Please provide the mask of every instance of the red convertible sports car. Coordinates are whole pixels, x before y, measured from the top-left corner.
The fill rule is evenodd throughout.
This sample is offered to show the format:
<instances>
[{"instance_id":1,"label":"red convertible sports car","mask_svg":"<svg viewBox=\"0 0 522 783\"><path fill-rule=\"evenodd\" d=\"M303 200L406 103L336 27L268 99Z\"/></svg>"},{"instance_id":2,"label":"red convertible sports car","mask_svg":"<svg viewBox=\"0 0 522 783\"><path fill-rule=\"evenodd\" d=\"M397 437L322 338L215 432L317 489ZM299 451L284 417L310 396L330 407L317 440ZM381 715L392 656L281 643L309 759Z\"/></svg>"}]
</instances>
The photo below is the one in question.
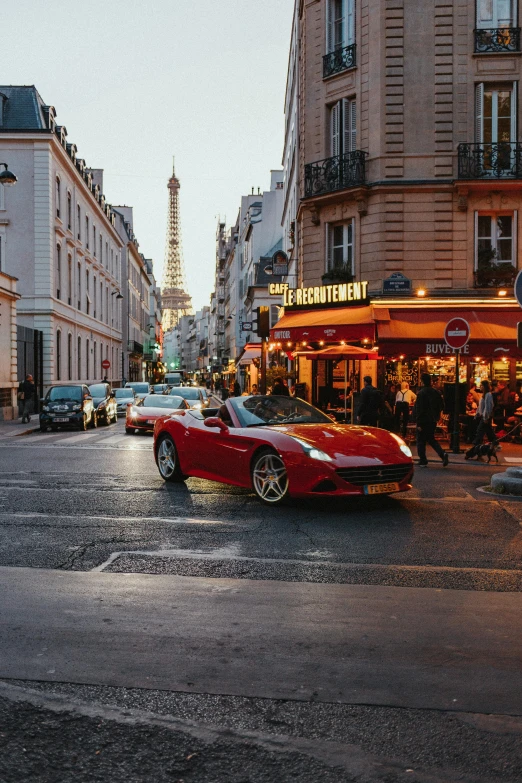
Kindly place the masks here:
<instances>
[{"instance_id":1,"label":"red convertible sports car","mask_svg":"<svg viewBox=\"0 0 522 783\"><path fill-rule=\"evenodd\" d=\"M280 396L232 397L219 409L177 411L158 420L154 430L154 454L161 475L166 481L179 482L193 476L253 489L262 501L274 505L288 497L327 496L346 496L388 494L411 489L413 466L411 451L401 438L385 430L370 427L338 425L317 409L300 399Z\"/></svg>"}]
</instances>

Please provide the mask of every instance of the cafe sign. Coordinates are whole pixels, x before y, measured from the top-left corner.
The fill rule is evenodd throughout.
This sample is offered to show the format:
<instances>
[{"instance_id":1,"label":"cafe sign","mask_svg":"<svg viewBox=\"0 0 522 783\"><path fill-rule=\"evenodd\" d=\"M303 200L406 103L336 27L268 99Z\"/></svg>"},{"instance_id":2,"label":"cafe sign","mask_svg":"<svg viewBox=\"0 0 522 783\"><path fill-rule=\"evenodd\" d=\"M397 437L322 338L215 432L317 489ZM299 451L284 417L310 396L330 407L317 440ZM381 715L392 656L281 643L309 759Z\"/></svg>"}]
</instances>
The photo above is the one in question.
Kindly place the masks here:
<instances>
[{"instance_id":1,"label":"cafe sign","mask_svg":"<svg viewBox=\"0 0 522 783\"><path fill-rule=\"evenodd\" d=\"M269 288L269 294L273 296L282 296L284 310L305 310L328 307L346 306L360 306L369 304L368 293L368 281L342 283L308 287L290 288L286 283L270 283Z\"/></svg>"}]
</instances>

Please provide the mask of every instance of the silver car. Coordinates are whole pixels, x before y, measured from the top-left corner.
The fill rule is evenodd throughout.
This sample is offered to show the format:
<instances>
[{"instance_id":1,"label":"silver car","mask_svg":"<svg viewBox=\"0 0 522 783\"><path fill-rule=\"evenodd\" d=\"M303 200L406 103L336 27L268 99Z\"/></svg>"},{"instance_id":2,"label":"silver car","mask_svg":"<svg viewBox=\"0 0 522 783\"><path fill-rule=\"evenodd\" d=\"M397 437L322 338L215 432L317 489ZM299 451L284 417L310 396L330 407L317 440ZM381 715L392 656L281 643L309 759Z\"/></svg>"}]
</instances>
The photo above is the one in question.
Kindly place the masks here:
<instances>
[{"instance_id":1,"label":"silver car","mask_svg":"<svg viewBox=\"0 0 522 783\"><path fill-rule=\"evenodd\" d=\"M127 405L130 403L134 404L136 400L136 396L134 390L130 387L125 388L118 388L114 390L115 397L117 406L117 415L122 416L126 415Z\"/></svg>"}]
</instances>

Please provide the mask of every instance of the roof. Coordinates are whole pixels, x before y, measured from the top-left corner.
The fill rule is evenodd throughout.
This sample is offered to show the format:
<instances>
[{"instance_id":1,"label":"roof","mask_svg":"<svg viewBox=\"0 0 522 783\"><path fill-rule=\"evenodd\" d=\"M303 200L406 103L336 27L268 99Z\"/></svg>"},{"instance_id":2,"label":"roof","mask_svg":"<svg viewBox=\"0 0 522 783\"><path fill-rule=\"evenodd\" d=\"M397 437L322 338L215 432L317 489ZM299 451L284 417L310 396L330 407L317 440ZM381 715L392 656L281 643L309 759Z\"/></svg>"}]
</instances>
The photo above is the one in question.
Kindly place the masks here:
<instances>
[{"instance_id":1,"label":"roof","mask_svg":"<svg viewBox=\"0 0 522 783\"><path fill-rule=\"evenodd\" d=\"M0 128L8 130L48 130L43 111L45 104L34 85L30 86L0 86L0 94L7 98L3 102L3 113Z\"/></svg>"}]
</instances>

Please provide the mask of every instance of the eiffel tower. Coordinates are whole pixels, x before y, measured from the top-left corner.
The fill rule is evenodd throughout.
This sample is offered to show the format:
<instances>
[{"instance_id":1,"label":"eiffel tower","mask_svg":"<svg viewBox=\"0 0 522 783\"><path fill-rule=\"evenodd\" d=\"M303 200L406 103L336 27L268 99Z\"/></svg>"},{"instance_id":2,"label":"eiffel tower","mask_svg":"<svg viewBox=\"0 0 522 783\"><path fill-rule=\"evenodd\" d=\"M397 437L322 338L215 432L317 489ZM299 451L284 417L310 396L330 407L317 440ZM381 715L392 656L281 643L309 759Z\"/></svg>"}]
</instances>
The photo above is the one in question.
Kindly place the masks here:
<instances>
[{"instance_id":1,"label":"eiffel tower","mask_svg":"<svg viewBox=\"0 0 522 783\"><path fill-rule=\"evenodd\" d=\"M189 315L193 313L191 298L186 291L186 284L181 242L181 233L179 207L179 199L180 183L175 174L175 169L173 160L173 171L168 183L169 197L169 203L166 242L164 270L161 296L162 302L162 325L165 332L175 327L182 315Z\"/></svg>"}]
</instances>

